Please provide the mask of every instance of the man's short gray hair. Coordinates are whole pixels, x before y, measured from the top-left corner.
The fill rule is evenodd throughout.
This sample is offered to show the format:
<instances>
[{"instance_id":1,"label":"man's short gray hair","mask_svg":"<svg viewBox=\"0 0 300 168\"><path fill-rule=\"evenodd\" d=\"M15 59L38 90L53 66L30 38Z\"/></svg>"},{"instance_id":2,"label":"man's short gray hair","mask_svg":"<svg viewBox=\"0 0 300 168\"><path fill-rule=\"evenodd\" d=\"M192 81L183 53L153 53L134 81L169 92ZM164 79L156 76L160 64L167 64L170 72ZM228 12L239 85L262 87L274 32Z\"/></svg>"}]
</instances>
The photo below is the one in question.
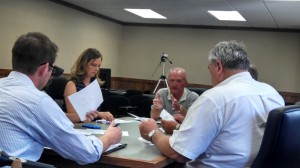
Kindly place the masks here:
<instances>
[{"instance_id":1,"label":"man's short gray hair","mask_svg":"<svg viewBox=\"0 0 300 168\"><path fill-rule=\"evenodd\" d=\"M239 69L248 70L250 63L250 62L247 55L246 49L244 45L235 41L223 41L214 46L214 47L211 51L209 57L209 61L214 64L217 60L221 62L223 67L227 69Z\"/></svg>"},{"instance_id":2,"label":"man's short gray hair","mask_svg":"<svg viewBox=\"0 0 300 168\"><path fill-rule=\"evenodd\" d=\"M183 76L185 81L187 81L186 70L182 68L178 67L174 67L170 69L168 73L168 77L171 72L176 72L181 71L182 72L184 76Z\"/></svg>"}]
</instances>

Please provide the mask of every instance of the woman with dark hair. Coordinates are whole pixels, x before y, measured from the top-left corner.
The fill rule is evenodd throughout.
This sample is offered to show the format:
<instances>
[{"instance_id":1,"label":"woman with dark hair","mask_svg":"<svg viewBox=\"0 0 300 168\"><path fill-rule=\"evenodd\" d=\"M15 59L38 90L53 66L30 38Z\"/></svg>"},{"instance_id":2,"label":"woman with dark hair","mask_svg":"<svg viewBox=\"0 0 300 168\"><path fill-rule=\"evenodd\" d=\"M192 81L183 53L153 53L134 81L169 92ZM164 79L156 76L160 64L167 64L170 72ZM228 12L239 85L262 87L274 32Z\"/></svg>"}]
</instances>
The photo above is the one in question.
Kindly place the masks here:
<instances>
[{"instance_id":1,"label":"woman with dark hair","mask_svg":"<svg viewBox=\"0 0 300 168\"><path fill-rule=\"evenodd\" d=\"M66 110L68 118L74 123L80 122L80 119L71 103L70 102L68 98L68 96L79 91L87 86L95 80L99 81L99 86L100 84L100 80L98 76L100 67L102 62L102 54L96 49L92 48L88 48L79 56L77 60L73 66L71 70L71 76L70 80L66 85L64 95L65 98ZM102 118L106 120L110 121L114 119L113 115L109 112L104 112L92 111L87 113L87 120L84 122L89 122L93 120L95 118Z\"/></svg>"}]
</instances>

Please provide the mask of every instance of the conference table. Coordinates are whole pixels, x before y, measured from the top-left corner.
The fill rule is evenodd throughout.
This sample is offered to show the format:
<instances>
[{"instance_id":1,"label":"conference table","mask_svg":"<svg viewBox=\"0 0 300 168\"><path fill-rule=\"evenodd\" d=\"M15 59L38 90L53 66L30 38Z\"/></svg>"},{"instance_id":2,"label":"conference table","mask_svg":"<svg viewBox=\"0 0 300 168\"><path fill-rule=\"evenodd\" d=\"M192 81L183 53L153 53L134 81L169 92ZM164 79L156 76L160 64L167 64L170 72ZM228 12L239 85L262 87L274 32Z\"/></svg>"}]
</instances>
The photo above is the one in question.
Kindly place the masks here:
<instances>
[{"instance_id":1,"label":"conference table","mask_svg":"<svg viewBox=\"0 0 300 168\"><path fill-rule=\"evenodd\" d=\"M123 135L120 143L126 143L127 145L125 148L115 151L109 154L103 154L100 159L100 160L95 163L86 165L81 165L81 166L77 164L73 161L65 159L60 156L56 153L50 149L45 149L43 153L42 157L40 161L48 163L58 167L104 167L125 167L140 168L138 167L147 168L158 168L165 167L173 163L174 161L164 156L156 149L155 145L150 145L143 141L139 140L140 135L138 126L139 122L135 120L131 117L123 117L119 120L127 121L129 123L122 123L118 126L126 133L128 132L128 136ZM92 123L92 124L101 126L102 130L106 129L108 125L99 123ZM82 127L82 123L74 125L76 129L87 129ZM102 136L96 134L94 136Z\"/></svg>"}]
</instances>

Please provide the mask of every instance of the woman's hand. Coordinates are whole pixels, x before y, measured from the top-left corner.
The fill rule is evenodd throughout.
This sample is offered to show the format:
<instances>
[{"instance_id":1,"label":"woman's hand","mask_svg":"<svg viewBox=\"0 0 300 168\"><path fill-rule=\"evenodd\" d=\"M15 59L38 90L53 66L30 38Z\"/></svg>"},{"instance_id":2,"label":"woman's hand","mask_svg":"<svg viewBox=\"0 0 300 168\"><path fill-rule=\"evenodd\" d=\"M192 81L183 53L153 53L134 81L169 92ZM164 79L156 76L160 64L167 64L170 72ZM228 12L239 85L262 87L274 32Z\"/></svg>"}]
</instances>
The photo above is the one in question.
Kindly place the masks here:
<instances>
[{"instance_id":1,"label":"woman's hand","mask_svg":"<svg viewBox=\"0 0 300 168\"><path fill-rule=\"evenodd\" d=\"M98 112L96 111L92 111L87 113L86 114L86 120L82 121L85 122L90 122L94 120L94 119L98 117Z\"/></svg>"},{"instance_id":2,"label":"woman's hand","mask_svg":"<svg viewBox=\"0 0 300 168\"><path fill-rule=\"evenodd\" d=\"M114 120L114 116L108 111L106 112L98 112L98 117L104 119L108 121L110 121Z\"/></svg>"}]
</instances>

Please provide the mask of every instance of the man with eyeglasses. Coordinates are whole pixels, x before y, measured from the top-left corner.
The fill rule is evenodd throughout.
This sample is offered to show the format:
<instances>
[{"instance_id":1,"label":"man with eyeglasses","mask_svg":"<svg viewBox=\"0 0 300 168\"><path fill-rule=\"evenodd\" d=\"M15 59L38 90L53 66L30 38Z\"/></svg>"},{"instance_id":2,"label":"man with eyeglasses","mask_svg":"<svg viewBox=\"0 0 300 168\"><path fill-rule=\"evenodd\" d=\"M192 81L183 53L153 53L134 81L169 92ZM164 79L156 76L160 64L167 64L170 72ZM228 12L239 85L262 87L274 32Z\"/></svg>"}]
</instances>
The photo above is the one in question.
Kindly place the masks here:
<instances>
[{"instance_id":1,"label":"man with eyeglasses","mask_svg":"<svg viewBox=\"0 0 300 168\"><path fill-rule=\"evenodd\" d=\"M49 68L49 71L53 70L52 71L51 76L55 76L54 77L62 75L64 71L65 70L57 66L49 64L49 66L52 68ZM41 63L43 64L39 64L42 65L47 64L45 63Z\"/></svg>"},{"instance_id":2,"label":"man with eyeglasses","mask_svg":"<svg viewBox=\"0 0 300 168\"><path fill-rule=\"evenodd\" d=\"M96 162L104 151L111 145L120 142L122 136L120 127L113 127L114 122L109 126L104 135L100 137L92 136L86 136L76 131L72 122L66 116L59 106L45 92L41 91L48 81L51 76L60 76L64 70L54 65L58 48L47 36L41 33L32 32L20 36L15 43L12 50L12 63L13 71L6 77L0 79L0 93L1 97L0 102L0 150L4 151L10 155L29 160L36 161L39 159L43 151L44 147L49 147L65 158L73 160L80 164L86 164Z\"/></svg>"}]
</instances>

